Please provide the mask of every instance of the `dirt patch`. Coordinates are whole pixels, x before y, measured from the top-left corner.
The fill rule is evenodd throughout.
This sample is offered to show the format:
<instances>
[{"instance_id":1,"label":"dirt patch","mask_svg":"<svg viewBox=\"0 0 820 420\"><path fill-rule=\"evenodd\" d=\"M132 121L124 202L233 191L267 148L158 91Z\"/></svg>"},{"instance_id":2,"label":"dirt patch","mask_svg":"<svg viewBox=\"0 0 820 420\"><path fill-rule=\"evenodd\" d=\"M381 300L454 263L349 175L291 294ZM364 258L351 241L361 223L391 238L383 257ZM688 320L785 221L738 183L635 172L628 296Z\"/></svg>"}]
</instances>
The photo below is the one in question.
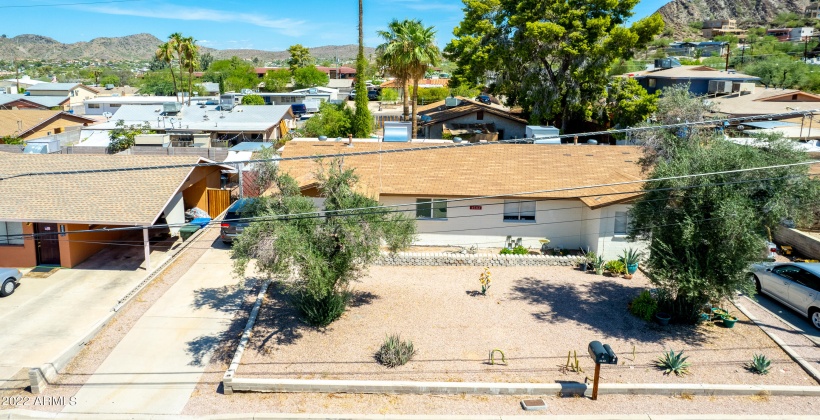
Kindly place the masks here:
<instances>
[{"instance_id":1,"label":"dirt patch","mask_svg":"<svg viewBox=\"0 0 820 420\"><path fill-rule=\"evenodd\" d=\"M620 358L620 364L602 368L602 380L609 383L689 383L813 385L817 384L756 326L736 310L739 320L732 330L710 322L699 326L660 326L637 319L626 311L626 304L649 284L639 272L632 280L591 275L568 267L513 267L493 269L493 283L488 296L478 295L480 267L372 267L367 277L354 285L357 297L346 314L327 329L315 329L302 324L289 303L281 285L271 287L237 374L241 377L319 379L358 379L439 381L526 382L553 383L557 381L584 382L594 368L586 352L589 341L598 340L611 345ZM414 342L418 354L405 366L387 370L376 362L373 356L387 334L398 333ZM653 363L667 349L682 350L692 364L688 377L665 376ZM764 376L752 374L743 366L758 352L772 358L772 373ZM505 351L508 366L488 364L489 351L496 348ZM577 353L583 373L565 369L568 352Z\"/></svg>"}]
</instances>

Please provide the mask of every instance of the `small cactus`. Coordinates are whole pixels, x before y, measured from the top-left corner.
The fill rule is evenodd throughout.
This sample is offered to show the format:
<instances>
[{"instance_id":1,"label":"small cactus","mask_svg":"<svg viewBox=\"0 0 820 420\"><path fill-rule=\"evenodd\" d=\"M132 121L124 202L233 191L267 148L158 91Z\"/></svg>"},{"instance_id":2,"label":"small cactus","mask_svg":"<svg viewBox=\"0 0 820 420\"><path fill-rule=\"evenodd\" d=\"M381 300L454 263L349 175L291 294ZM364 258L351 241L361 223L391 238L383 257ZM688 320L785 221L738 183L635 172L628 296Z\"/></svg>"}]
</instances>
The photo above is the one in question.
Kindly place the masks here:
<instances>
[{"instance_id":1,"label":"small cactus","mask_svg":"<svg viewBox=\"0 0 820 420\"><path fill-rule=\"evenodd\" d=\"M754 354L752 361L748 365L749 370L753 372L758 374L765 375L769 373L771 364L771 360L762 354Z\"/></svg>"}]
</instances>

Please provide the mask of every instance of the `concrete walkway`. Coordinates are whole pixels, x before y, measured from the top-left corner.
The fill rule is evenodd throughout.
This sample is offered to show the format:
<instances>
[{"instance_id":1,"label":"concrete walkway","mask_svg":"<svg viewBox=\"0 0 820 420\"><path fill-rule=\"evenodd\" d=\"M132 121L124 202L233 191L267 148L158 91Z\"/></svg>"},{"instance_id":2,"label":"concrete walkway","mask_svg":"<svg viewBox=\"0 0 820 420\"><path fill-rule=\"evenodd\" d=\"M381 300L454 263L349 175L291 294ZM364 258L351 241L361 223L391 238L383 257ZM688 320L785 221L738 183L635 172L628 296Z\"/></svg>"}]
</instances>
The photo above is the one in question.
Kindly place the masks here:
<instances>
[{"instance_id":1,"label":"concrete walkway","mask_svg":"<svg viewBox=\"0 0 820 420\"><path fill-rule=\"evenodd\" d=\"M64 409L63 413L160 414L173 415L181 412L204 371L213 348L218 343L218 334L224 331L241 303L244 292L236 287L239 281L231 276L232 263L228 249L208 249L197 261L137 322L76 395L77 403Z\"/></svg>"},{"instance_id":2,"label":"concrete walkway","mask_svg":"<svg viewBox=\"0 0 820 420\"><path fill-rule=\"evenodd\" d=\"M147 273L142 264L142 247L112 246L93 256L73 269L61 269L46 278L24 277L15 293L0 300L0 347L3 351L3 356L0 360L0 383L11 379L22 369L28 369L52 360L89 332L93 326L110 314L112 309L123 296L140 283ZM155 265L165 261L167 248L153 249L150 257ZM20 387L29 380L25 371L23 382L9 382L11 388Z\"/></svg>"}]
</instances>

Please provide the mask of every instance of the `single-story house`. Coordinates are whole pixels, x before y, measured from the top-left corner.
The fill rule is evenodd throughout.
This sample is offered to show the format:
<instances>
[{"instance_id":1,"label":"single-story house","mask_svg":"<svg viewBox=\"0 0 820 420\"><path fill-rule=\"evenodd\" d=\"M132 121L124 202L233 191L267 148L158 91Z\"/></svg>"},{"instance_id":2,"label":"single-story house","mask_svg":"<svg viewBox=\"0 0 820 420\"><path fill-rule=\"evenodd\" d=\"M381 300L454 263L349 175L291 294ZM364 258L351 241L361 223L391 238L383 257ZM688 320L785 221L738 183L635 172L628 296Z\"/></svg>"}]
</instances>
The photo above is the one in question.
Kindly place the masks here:
<instances>
[{"instance_id":1,"label":"single-story house","mask_svg":"<svg viewBox=\"0 0 820 420\"><path fill-rule=\"evenodd\" d=\"M47 82L34 79L27 75L24 75L18 79L16 78L4 79L0 80L0 88L12 87L16 90L18 86L21 88L26 89L37 84L45 83ZM15 94L20 92L15 91L11 92Z\"/></svg>"},{"instance_id":2,"label":"single-story house","mask_svg":"<svg viewBox=\"0 0 820 420\"><path fill-rule=\"evenodd\" d=\"M447 88L448 86L449 79L440 79L419 79L419 88ZM382 88L387 88L400 89L401 87L398 79L393 79L384 82L379 86ZM407 84L409 89L412 91L413 84L413 80L409 80Z\"/></svg>"},{"instance_id":3,"label":"single-story house","mask_svg":"<svg viewBox=\"0 0 820 420\"><path fill-rule=\"evenodd\" d=\"M150 106L144 105L122 105L115 115L107 121L88 128L81 137L87 138L86 132L103 130L107 132L116 128L116 123L122 119L126 125L141 125L147 122L155 133L169 135L171 144L179 146L187 145L207 147L216 146L227 147L246 141L270 141L279 139L295 126L296 120L290 106L253 106L239 105L227 110L218 105L184 105L174 103L163 105ZM81 142L78 146L106 146L107 144L88 144ZM171 111L166 111L166 105L170 105ZM92 136L104 140L105 136Z\"/></svg>"},{"instance_id":4,"label":"single-story house","mask_svg":"<svg viewBox=\"0 0 820 420\"><path fill-rule=\"evenodd\" d=\"M756 87L744 92L737 92L727 95L707 99L712 103L713 112L719 116L732 118L771 114L788 113L794 111L820 109L820 95L810 93L792 89L779 89Z\"/></svg>"},{"instance_id":5,"label":"single-story house","mask_svg":"<svg viewBox=\"0 0 820 420\"><path fill-rule=\"evenodd\" d=\"M65 96L32 96L21 94L2 94L0 97L0 109L28 109L51 110L57 110L70 111L70 98Z\"/></svg>"},{"instance_id":6,"label":"single-story house","mask_svg":"<svg viewBox=\"0 0 820 420\"><path fill-rule=\"evenodd\" d=\"M96 120L60 111L23 109L21 110L0 110L0 137L15 137L27 140L34 139L64 132L69 127L86 126L96 123Z\"/></svg>"},{"instance_id":7,"label":"single-story house","mask_svg":"<svg viewBox=\"0 0 820 420\"><path fill-rule=\"evenodd\" d=\"M421 112L421 122L420 127L425 138L435 139L459 137L467 141L476 142L482 140L492 141L525 138L527 121L496 106L483 104L479 102L456 98L447 98L453 100L454 106L432 104Z\"/></svg>"},{"instance_id":8,"label":"single-story house","mask_svg":"<svg viewBox=\"0 0 820 420\"><path fill-rule=\"evenodd\" d=\"M631 73L627 76L635 78L642 87L652 94L667 87L683 84L689 84L689 91L696 95L704 95L715 92L710 92L710 82L747 83L755 83L761 81L759 77L738 73L731 70L727 72L704 66L683 66Z\"/></svg>"},{"instance_id":9,"label":"single-story house","mask_svg":"<svg viewBox=\"0 0 820 420\"><path fill-rule=\"evenodd\" d=\"M356 75L356 69L346 66L334 67L316 66L317 70L321 71L329 75L329 79L354 79Z\"/></svg>"},{"instance_id":10,"label":"single-story house","mask_svg":"<svg viewBox=\"0 0 820 420\"><path fill-rule=\"evenodd\" d=\"M625 248L644 246L627 240L630 203L641 195L641 183L589 188L583 187L645 179L638 161L642 153L638 146L621 146L505 144L493 143L477 146L432 149L423 142L403 143L355 142L351 148L345 142L319 141L291 141L284 146L279 168L295 178L304 195L317 198L317 204L321 205L315 175L318 163L314 159L290 160L286 158L400 149L411 150L381 154L377 159L372 155L344 156L344 166L355 170L360 179L359 190L384 205L398 206L417 219L417 245L501 247L507 236L522 238L524 246L540 249L539 239L549 238L550 245L570 249L588 248L607 259L616 258ZM449 202L445 200L464 198L471 200Z\"/></svg>"},{"instance_id":11,"label":"single-story house","mask_svg":"<svg viewBox=\"0 0 820 420\"><path fill-rule=\"evenodd\" d=\"M346 93L344 94L350 93L353 89L353 79L329 79L327 86L329 88L337 89L341 93Z\"/></svg>"},{"instance_id":12,"label":"single-story house","mask_svg":"<svg viewBox=\"0 0 820 420\"><path fill-rule=\"evenodd\" d=\"M80 83L40 83L27 88L28 95L33 96L60 96L69 97L69 107L81 106L85 100L96 97L99 92L95 89L84 85Z\"/></svg>"},{"instance_id":13,"label":"single-story house","mask_svg":"<svg viewBox=\"0 0 820 420\"><path fill-rule=\"evenodd\" d=\"M184 222L184 211L196 206L215 216L223 211L224 203L215 197L228 194L219 189L222 166L193 166L211 161L193 156L140 156L59 154L39 155L6 153L0 160L0 177L4 199L0 201L0 267L27 267L39 265L75 266L102 249L120 240L129 232L142 234L147 260L150 250L150 229L156 224L174 224L171 234ZM101 172L106 169L158 167L163 165L176 165L168 168ZM82 173L63 173L77 170L90 170ZM132 228L128 231L109 230L116 228Z\"/></svg>"},{"instance_id":14,"label":"single-story house","mask_svg":"<svg viewBox=\"0 0 820 420\"><path fill-rule=\"evenodd\" d=\"M312 87L310 88L306 88L294 90L293 89L292 93L298 93L305 94L307 100L314 99L319 99L323 101L334 101L339 99L338 96L339 90L334 88L324 87Z\"/></svg>"}]
</instances>

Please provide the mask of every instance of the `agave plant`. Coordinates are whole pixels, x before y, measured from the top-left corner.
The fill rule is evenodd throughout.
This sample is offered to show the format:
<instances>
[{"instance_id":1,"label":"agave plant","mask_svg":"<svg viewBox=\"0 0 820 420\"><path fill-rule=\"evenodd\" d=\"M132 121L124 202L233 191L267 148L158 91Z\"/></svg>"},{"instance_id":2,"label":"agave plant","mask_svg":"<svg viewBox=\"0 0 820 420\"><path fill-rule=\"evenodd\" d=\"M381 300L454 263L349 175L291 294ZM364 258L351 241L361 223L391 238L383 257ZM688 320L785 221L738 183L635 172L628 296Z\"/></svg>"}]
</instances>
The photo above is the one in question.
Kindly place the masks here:
<instances>
[{"instance_id":1,"label":"agave plant","mask_svg":"<svg viewBox=\"0 0 820 420\"><path fill-rule=\"evenodd\" d=\"M748 365L748 367L752 372L763 375L768 374L770 370L771 360L762 354L754 354L752 361Z\"/></svg>"},{"instance_id":2,"label":"agave plant","mask_svg":"<svg viewBox=\"0 0 820 420\"><path fill-rule=\"evenodd\" d=\"M678 376L682 376L688 374L688 369L691 364L687 361L688 357L683 357L683 350L676 354L670 348L669 352L665 352L662 357L658 358L656 362L656 366L664 371L666 375L673 373Z\"/></svg>"}]
</instances>

